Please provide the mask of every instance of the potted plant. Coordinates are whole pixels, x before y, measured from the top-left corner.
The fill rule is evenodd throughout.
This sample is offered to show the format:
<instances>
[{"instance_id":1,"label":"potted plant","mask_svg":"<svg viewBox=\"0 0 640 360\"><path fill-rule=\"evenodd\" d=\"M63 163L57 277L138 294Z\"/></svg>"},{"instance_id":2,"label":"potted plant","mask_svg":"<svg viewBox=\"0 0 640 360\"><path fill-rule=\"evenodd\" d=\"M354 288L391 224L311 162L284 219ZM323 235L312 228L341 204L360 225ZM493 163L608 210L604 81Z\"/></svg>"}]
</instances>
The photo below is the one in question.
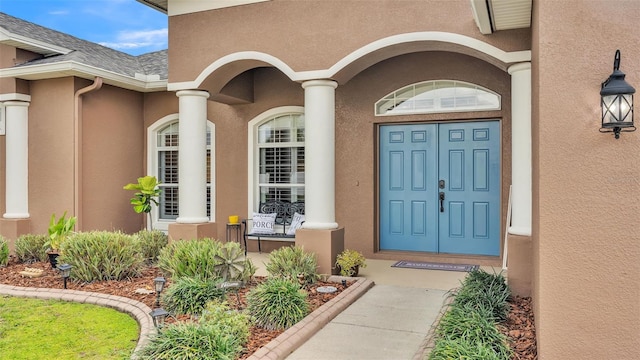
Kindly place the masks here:
<instances>
[{"instance_id":1,"label":"potted plant","mask_svg":"<svg viewBox=\"0 0 640 360\"><path fill-rule=\"evenodd\" d=\"M73 217L66 218L67 212L65 211L63 215L57 220L55 214L52 214L48 230L49 239L44 245L47 250L47 252L51 266L55 269L57 264L57 258L60 253L60 246L66 239L69 234L73 231L77 218Z\"/></svg>"},{"instance_id":2,"label":"potted plant","mask_svg":"<svg viewBox=\"0 0 640 360\"><path fill-rule=\"evenodd\" d=\"M145 176L137 179L138 183L130 183L124 186L123 189L128 190L133 190L137 191L134 195L134 197L130 199L130 202L133 206L134 211L137 213L146 213L148 216L148 228L152 231L152 225L151 214L152 204L158 205L159 204L157 199L162 191L158 186L159 182L155 176Z\"/></svg>"},{"instance_id":3,"label":"potted plant","mask_svg":"<svg viewBox=\"0 0 640 360\"><path fill-rule=\"evenodd\" d=\"M366 268L366 260L364 256L359 252L354 250L347 249L337 255L336 262L336 266L340 271L340 275L345 276L357 276L360 268Z\"/></svg>"}]
</instances>

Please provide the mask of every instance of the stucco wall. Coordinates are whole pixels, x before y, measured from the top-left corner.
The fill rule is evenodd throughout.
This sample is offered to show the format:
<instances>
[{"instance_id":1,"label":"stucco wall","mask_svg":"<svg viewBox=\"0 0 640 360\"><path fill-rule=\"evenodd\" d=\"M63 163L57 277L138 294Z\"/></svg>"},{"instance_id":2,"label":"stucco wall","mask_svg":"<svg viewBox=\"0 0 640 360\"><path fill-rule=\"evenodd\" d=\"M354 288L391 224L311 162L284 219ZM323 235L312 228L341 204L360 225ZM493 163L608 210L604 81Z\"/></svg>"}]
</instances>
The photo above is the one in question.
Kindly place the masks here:
<instances>
[{"instance_id":1,"label":"stucco wall","mask_svg":"<svg viewBox=\"0 0 640 360\"><path fill-rule=\"evenodd\" d=\"M640 90L640 55L637 20L640 16L640 2L634 1L591 1L535 1L534 36L539 42L534 51L534 87L537 91L537 108L534 112L534 159L536 214L539 218L534 224L534 244L539 262L535 281L536 321L540 359L637 359L640 346L640 213L640 133L625 133L616 141L611 134L600 134L600 84L611 74L615 49L622 51L621 70L626 73L628 82Z\"/></svg>"},{"instance_id":2,"label":"stucco wall","mask_svg":"<svg viewBox=\"0 0 640 360\"><path fill-rule=\"evenodd\" d=\"M170 82L193 80L204 68L222 56L242 51L257 51L267 53L283 61L296 71L326 69L348 54L374 41L397 34L427 31L442 31L460 34L479 39L507 51L528 50L529 40L527 29L495 34L489 37L483 36L477 29L468 0L403 0L400 6L397 0L361 1L323 0L305 1L274 0L267 2L169 17L169 44Z\"/></svg>"},{"instance_id":3,"label":"stucco wall","mask_svg":"<svg viewBox=\"0 0 640 360\"><path fill-rule=\"evenodd\" d=\"M483 119L502 119L502 177L503 219L505 213L511 174L510 75L480 60L461 54L438 52L422 52L397 57L377 64L356 76L348 83L336 89L336 215L338 223L345 228L345 248L357 249L369 257L386 258L398 258L398 253L377 253L377 215L376 211L377 195L377 158L375 152L377 145L376 124L424 121L441 121ZM374 112L374 103L389 93L410 84L422 81L442 79L460 80L480 85L498 93L502 96L502 111L475 113L464 113L434 114L375 117ZM404 258L418 257L425 258L425 254L405 253Z\"/></svg>"},{"instance_id":4,"label":"stucco wall","mask_svg":"<svg viewBox=\"0 0 640 360\"><path fill-rule=\"evenodd\" d=\"M74 215L74 172L73 168L74 154L74 134L73 125L74 103L74 78L63 78L30 82L32 100L29 109L29 212L31 216L31 233L46 234L50 218L53 213L60 217L67 210L69 215Z\"/></svg>"},{"instance_id":5,"label":"stucco wall","mask_svg":"<svg viewBox=\"0 0 640 360\"><path fill-rule=\"evenodd\" d=\"M82 96L83 147L82 156L82 231L97 230L117 230L132 233L143 228L143 215L135 214L129 201L134 192L121 189L125 184L136 181L138 177L145 175L143 168L144 141L143 106L143 94L106 85L100 89ZM77 79L77 85L88 86L90 82Z\"/></svg>"}]
</instances>

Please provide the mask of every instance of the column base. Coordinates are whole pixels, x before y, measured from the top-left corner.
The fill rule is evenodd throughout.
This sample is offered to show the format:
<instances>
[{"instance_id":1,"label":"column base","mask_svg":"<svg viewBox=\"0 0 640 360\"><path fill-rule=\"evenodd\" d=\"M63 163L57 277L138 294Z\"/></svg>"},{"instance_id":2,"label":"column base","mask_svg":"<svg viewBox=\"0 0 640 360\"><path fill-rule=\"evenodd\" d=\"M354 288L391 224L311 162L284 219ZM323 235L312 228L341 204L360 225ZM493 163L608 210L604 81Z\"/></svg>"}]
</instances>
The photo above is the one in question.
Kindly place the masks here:
<instances>
[{"instance_id":1,"label":"column base","mask_svg":"<svg viewBox=\"0 0 640 360\"><path fill-rule=\"evenodd\" d=\"M525 297L530 297L532 292L533 264L533 257L532 238L529 236L523 236L508 234L507 280L508 284L511 289L513 294Z\"/></svg>"},{"instance_id":2,"label":"column base","mask_svg":"<svg viewBox=\"0 0 640 360\"><path fill-rule=\"evenodd\" d=\"M8 240L9 248L11 254L15 254L15 241L22 235L31 233L30 232L31 219L8 219L2 218L0 221L0 233L4 238Z\"/></svg>"},{"instance_id":3,"label":"column base","mask_svg":"<svg viewBox=\"0 0 640 360\"><path fill-rule=\"evenodd\" d=\"M191 224L179 223L171 223L168 227L168 235L170 241L181 240L188 240L206 238L211 238L216 239L217 235L217 224L212 222L206 223Z\"/></svg>"},{"instance_id":4,"label":"column base","mask_svg":"<svg viewBox=\"0 0 640 360\"><path fill-rule=\"evenodd\" d=\"M305 251L315 253L318 264L318 272L321 274L331 274L336 275L340 272L335 268L335 263L337 255L344 250L344 228L325 230L303 229L296 230L295 242L296 246L303 247Z\"/></svg>"}]
</instances>

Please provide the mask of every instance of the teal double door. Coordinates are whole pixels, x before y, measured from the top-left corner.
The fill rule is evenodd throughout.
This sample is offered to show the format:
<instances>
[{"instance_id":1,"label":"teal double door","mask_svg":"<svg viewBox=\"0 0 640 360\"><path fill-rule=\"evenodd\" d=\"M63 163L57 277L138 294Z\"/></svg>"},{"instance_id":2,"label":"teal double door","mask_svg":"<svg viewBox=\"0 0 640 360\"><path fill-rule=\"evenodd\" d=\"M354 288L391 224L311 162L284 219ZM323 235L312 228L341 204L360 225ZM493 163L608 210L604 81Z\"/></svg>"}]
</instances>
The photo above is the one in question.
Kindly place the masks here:
<instances>
[{"instance_id":1,"label":"teal double door","mask_svg":"<svg viewBox=\"0 0 640 360\"><path fill-rule=\"evenodd\" d=\"M379 238L381 250L393 250L498 256L500 252L500 125L498 121L397 125L384 125L379 127Z\"/></svg>"}]
</instances>

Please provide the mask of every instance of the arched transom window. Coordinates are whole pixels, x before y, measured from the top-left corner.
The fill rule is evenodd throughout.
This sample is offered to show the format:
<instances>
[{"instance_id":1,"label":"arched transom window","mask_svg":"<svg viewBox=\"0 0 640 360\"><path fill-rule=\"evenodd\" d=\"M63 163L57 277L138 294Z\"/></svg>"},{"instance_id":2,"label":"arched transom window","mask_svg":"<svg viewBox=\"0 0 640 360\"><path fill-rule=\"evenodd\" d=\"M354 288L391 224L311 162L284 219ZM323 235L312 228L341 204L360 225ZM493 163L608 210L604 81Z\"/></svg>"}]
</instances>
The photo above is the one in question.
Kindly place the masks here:
<instances>
[{"instance_id":1,"label":"arched transom window","mask_svg":"<svg viewBox=\"0 0 640 360\"><path fill-rule=\"evenodd\" d=\"M498 94L480 86L466 82L450 80L433 80L412 84L392 92L375 103L375 115L380 116L451 112L501 110L501 98Z\"/></svg>"}]
</instances>

